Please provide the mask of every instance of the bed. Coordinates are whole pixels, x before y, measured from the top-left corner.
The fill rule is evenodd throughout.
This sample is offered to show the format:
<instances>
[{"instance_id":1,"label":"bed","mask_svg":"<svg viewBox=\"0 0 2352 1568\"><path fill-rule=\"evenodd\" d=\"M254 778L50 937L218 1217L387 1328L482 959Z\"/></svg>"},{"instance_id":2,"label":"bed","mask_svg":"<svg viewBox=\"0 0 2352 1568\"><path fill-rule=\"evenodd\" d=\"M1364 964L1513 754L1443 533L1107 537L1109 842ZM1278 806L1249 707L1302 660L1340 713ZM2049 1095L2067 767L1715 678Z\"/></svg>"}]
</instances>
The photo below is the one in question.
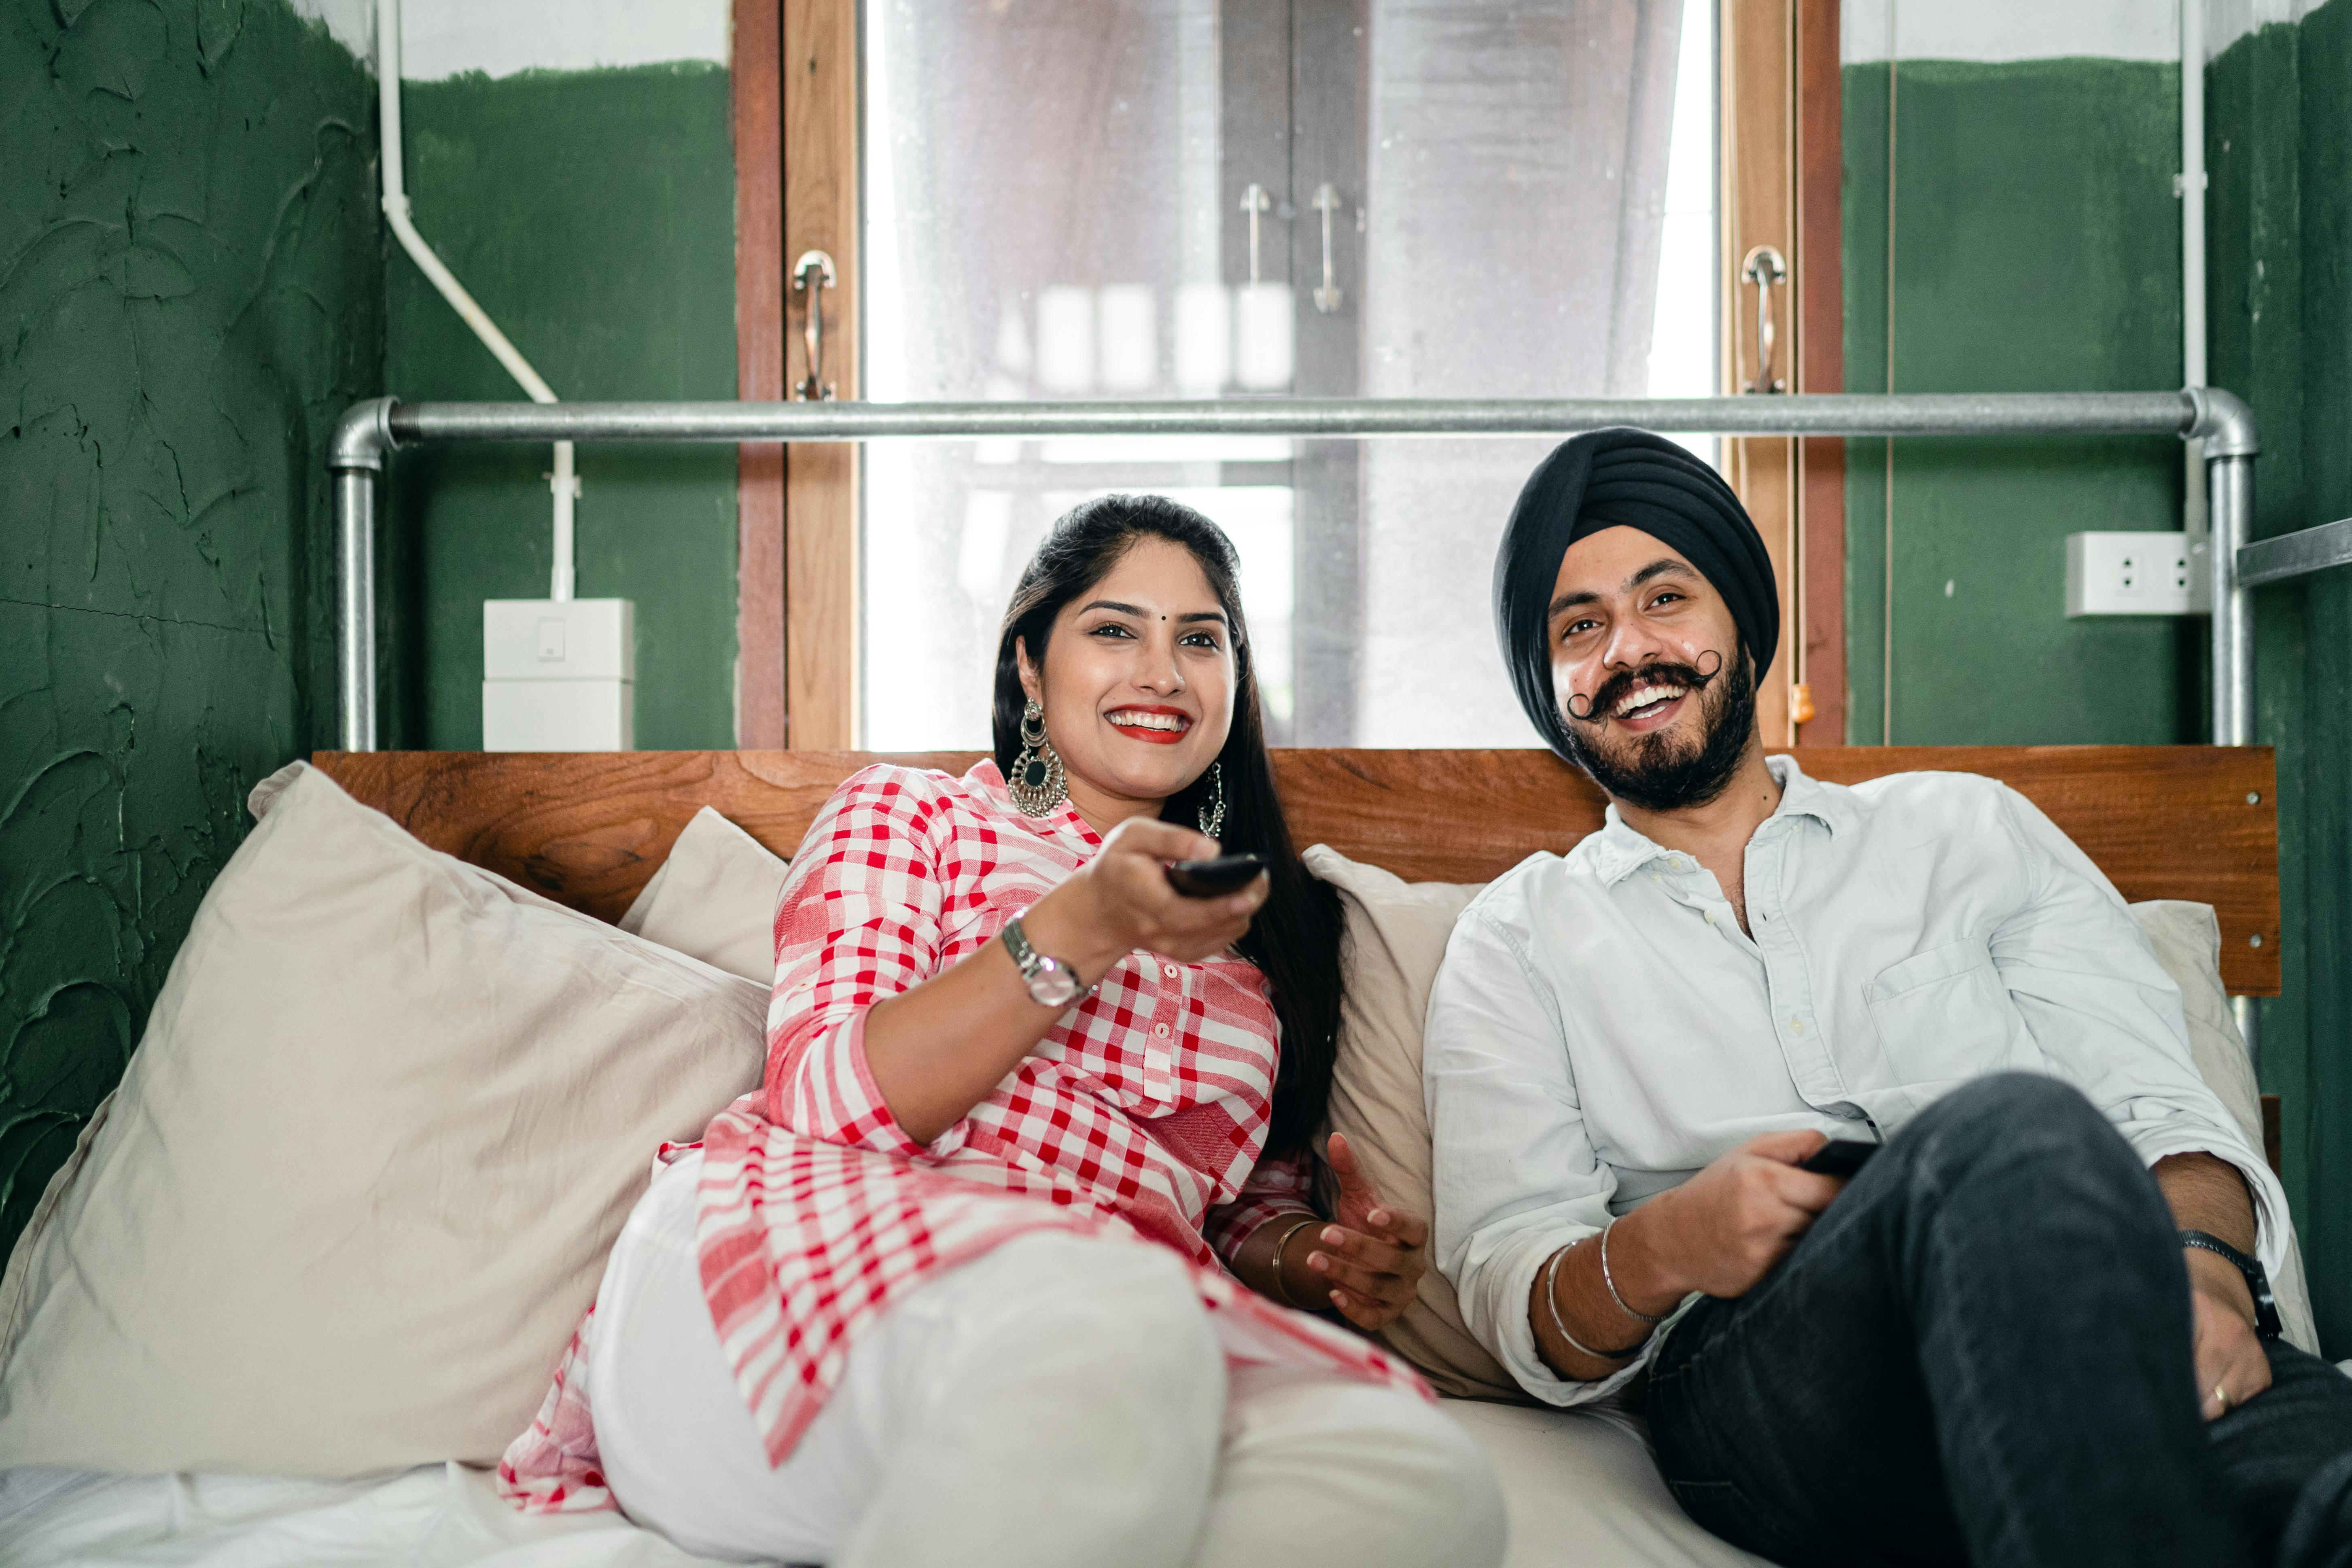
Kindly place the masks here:
<instances>
[{"instance_id":1,"label":"bed","mask_svg":"<svg viewBox=\"0 0 2352 1568\"><path fill-rule=\"evenodd\" d=\"M706 807L778 856L788 856L829 791L856 768L880 759L961 771L971 752L880 758L851 752L705 752L577 755L320 752L314 770L427 847L514 888L517 909L546 904L604 922L622 921ZM0 1568L18 1563L373 1563L592 1565L695 1562L616 1517L525 1518L503 1509L479 1468L429 1461L366 1479L100 1474L92 1467L0 1470ZM2279 984L2277 843L2272 752L2239 747L1843 748L1795 753L1813 776L1843 782L1927 767L2001 777L2032 799L2096 861L2129 900L2182 900L2213 910L2220 984L2233 995L2276 994ZM1275 755L1297 838L1413 884L1479 884L1536 850L1559 850L1601 824L1601 801L1589 783L1542 751L1291 750ZM1512 1509L1515 1568L1567 1563L1685 1568L1754 1562L1690 1526L1664 1492L1633 1418L1462 1398L1448 1406L1496 1459Z\"/></svg>"}]
</instances>

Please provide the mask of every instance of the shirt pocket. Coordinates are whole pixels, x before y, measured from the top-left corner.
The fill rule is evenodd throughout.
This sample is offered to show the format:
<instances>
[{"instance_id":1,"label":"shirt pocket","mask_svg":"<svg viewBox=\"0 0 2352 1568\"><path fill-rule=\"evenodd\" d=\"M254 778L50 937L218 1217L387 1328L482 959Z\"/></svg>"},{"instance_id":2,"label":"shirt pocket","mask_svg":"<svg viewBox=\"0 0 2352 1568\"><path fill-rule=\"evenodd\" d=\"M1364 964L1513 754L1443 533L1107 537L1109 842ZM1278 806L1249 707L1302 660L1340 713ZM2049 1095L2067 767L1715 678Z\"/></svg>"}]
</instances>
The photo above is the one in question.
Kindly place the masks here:
<instances>
[{"instance_id":1,"label":"shirt pocket","mask_svg":"<svg viewBox=\"0 0 2352 1568\"><path fill-rule=\"evenodd\" d=\"M1980 936L1925 950L1885 969L1864 985L1864 997L1884 1052L1901 1079L1915 1086L1964 1079L2002 1070L2041 1070L2040 1055Z\"/></svg>"}]
</instances>

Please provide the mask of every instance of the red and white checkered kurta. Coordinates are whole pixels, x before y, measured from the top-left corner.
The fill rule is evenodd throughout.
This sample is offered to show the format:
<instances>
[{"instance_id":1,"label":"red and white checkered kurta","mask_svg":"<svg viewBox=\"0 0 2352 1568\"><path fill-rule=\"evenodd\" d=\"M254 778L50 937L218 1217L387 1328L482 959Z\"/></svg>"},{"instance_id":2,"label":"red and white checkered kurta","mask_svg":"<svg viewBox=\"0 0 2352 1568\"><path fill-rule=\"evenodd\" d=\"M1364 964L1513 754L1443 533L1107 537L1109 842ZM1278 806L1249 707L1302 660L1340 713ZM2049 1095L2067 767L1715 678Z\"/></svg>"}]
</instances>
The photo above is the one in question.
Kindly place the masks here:
<instances>
[{"instance_id":1,"label":"red and white checkered kurta","mask_svg":"<svg viewBox=\"0 0 2352 1568\"><path fill-rule=\"evenodd\" d=\"M1185 1255L1230 1363L1300 1362L1424 1394L1419 1376L1360 1337L1257 1298L1219 1267L1271 1213L1306 1204L1309 1179L1301 1161L1260 1163L1278 1056L1276 1019L1259 971L1230 954L1187 966L1136 952L1106 974L1097 994L1066 1014L987 1099L927 1146L899 1128L868 1073L862 1037L868 1008L952 967L1094 857L1101 842L1069 805L1034 820L1013 809L992 761L961 777L884 765L856 773L826 804L793 861L775 918L777 965L763 1088L723 1110L706 1131L697 1234L704 1284L719 1338L772 1463L787 1457L839 1379L853 1348L896 1300L927 1279L1027 1231L1050 1228L1155 1241ZM538 1418L499 1465L500 1488L520 1508L552 1511L611 1507L598 1468L585 1373L593 1308L576 1331Z\"/></svg>"}]
</instances>

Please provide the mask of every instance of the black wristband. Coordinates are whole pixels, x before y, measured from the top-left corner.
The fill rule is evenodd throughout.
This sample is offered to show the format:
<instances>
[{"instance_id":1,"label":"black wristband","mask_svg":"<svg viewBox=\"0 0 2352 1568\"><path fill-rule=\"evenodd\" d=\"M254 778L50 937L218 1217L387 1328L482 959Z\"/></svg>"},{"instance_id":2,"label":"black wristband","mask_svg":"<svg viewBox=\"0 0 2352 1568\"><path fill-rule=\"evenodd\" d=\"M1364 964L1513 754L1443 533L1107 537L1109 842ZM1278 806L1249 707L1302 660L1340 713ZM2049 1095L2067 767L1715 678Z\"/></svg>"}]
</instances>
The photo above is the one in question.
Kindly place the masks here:
<instances>
[{"instance_id":1,"label":"black wristband","mask_svg":"<svg viewBox=\"0 0 2352 1568\"><path fill-rule=\"evenodd\" d=\"M2277 1338L2283 1331L2273 1294L2266 1272L2260 1261L2210 1233L2193 1229L2182 1229L2177 1234L2182 1247L2208 1251L2221 1257L2238 1269L2245 1279L2255 1304L2257 1334L2263 1338Z\"/></svg>"}]
</instances>

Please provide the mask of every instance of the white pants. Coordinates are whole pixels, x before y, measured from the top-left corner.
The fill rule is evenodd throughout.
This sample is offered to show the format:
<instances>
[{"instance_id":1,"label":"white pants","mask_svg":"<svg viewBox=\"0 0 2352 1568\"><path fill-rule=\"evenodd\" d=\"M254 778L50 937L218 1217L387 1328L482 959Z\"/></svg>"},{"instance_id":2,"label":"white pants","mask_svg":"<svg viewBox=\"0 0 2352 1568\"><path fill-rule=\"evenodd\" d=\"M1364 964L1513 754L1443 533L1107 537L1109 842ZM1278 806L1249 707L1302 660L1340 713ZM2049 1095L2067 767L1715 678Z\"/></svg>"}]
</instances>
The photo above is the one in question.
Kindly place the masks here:
<instances>
[{"instance_id":1,"label":"white pants","mask_svg":"<svg viewBox=\"0 0 2352 1568\"><path fill-rule=\"evenodd\" d=\"M903 1300L856 1347L834 1394L783 1464L772 1469L723 1358L701 1289L694 1243L698 1153L659 1173L615 1246L600 1290L588 1379L604 1476L625 1514L693 1552L720 1557L891 1568L919 1563L1045 1568L1382 1567L1497 1564L1506 1540L1502 1500L1489 1466L1471 1439L1444 1413L1410 1395L1302 1367L1227 1368L1181 1260L1157 1247L1048 1232L1025 1236L932 1279Z\"/></svg>"}]
</instances>

